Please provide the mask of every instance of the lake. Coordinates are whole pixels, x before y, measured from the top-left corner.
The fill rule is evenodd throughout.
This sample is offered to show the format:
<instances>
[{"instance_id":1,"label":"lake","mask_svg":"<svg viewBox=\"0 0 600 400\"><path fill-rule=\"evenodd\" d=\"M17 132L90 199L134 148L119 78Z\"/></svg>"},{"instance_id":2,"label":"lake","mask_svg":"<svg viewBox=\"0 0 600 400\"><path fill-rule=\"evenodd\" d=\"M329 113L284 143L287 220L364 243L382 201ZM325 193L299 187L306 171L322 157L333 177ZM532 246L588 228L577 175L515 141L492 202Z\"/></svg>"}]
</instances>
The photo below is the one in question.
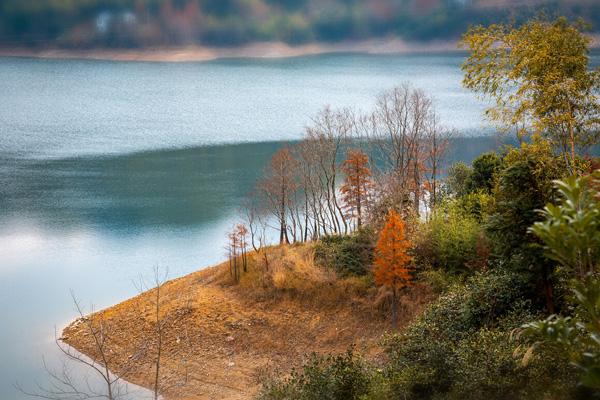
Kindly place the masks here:
<instances>
[{"instance_id":1,"label":"lake","mask_svg":"<svg viewBox=\"0 0 600 400\"><path fill-rule=\"evenodd\" d=\"M407 80L434 96L442 123L470 136L490 131L482 117L483 104L460 86L462 54L384 56L342 54L269 60L237 59L198 63L131 63L0 58L0 322L0 399L25 398L12 387L17 380L28 389L46 381L41 359L57 361L53 335L76 316L70 297L71 288L86 307L103 308L137 294L133 282L156 266L168 266L172 278L224 260L225 231L233 224L240 203L281 141L299 139L311 116L325 105L369 110L377 94ZM463 139L454 146L453 158L468 160L498 144L491 139Z\"/></svg>"}]
</instances>

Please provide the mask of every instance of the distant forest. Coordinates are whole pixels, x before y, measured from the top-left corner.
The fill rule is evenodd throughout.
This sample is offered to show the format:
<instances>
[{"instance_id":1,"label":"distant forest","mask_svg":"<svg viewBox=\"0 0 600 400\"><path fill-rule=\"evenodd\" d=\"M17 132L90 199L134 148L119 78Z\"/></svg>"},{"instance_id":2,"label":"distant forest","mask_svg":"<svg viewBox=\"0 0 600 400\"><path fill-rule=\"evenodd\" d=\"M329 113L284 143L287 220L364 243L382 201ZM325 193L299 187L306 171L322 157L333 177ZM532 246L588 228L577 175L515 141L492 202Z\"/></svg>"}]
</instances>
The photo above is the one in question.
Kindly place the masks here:
<instances>
[{"instance_id":1,"label":"distant forest","mask_svg":"<svg viewBox=\"0 0 600 400\"><path fill-rule=\"evenodd\" d=\"M562 0L554 1L532 0L257 0L0 0L0 47L60 47L67 48L177 46L193 44L215 46L234 46L260 41L281 41L291 44L314 42L329 42L395 36L410 40L454 39L470 25L513 21L518 23L540 13L565 15L573 19L582 17L597 31L600 27L600 0Z\"/></svg>"}]
</instances>

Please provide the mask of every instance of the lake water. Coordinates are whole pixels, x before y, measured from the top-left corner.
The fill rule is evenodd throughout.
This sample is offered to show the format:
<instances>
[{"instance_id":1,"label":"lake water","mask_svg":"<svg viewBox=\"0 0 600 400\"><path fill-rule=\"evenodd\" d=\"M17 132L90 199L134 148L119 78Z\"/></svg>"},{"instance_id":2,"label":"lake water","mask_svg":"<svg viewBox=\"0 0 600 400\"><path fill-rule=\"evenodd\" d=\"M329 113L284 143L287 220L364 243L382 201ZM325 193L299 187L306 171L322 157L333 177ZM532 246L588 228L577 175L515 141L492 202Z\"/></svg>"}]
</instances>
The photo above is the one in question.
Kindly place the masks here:
<instances>
[{"instance_id":1,"label":"lake water","mask_svg":"<svg viewBox=\"0 0 600 400\"><path fill-rule=\"evenodd\" d=\"M24 398L12 386L17 381L30 388L46 381L41 358L55 359L54 333L75 317L68 290L73 289L84 305L92 304L101 309L137 293L132 281L156 265L170 267L170 277L177 277L224 259L225 232L236 219L235 211L281 140L299 139L308 120L325 104L367 109L373 105L375 94L407 80L434 96L442 122L466 134L481 133L487 129L481 116L483 105L460 86L462 56L454 54L402 56L333 55L272 60L230 60L202 63L128 63L0 58L0 322L0 399ZM467 160L496 144L493 139L462 140L455 148L454 157Z\"/></svg>"}]
</instances>

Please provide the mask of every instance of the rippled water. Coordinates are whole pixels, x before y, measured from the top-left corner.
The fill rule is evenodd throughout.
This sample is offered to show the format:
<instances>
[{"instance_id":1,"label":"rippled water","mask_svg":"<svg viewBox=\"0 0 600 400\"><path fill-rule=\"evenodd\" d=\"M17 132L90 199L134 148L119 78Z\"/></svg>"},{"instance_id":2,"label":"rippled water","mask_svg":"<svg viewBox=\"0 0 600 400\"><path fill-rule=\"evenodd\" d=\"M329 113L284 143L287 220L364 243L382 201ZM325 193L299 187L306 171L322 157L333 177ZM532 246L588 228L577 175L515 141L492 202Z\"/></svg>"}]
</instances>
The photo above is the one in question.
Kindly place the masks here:
<instances>
[{"instance_id":1,"label":"rippled water","mask_svg":"<svg viewBox=\"0 0 600 400\"><path fill-rule=\"evenodd\" d=\"M235 211L281 140L298 139L310 117L325 104L366 109L372 107L376 93L407 80L434 95L443 122L468 134L486 130L481 117L482 104L460 87L462 55L388 56L342 55L270 60L237 60L180 64L12 59L0 59L0 322L0 399L22 398L11 385L17 380L25 386L45 381L41 356L54 360L53 334L75 316L68 289L73 289L84 304L94 303L100 309L135 294L133 280L156 265L169 266L171 278L222 260L225 232L236 218ZM496 145L493 139L472 139L459 142L454 149L454 158L469 160L479 153Z\"/></svg>"},{"instance_id":2,"label":"rippled water","mask_svg":"<svg viewBox=\"0 0 600 400\"><path fill-rule=\"evenodd\" d=\"M481 106L472 95L460 87L461 73L458 67L464 56L448 55L401 56L337 55L268 60L229 60L204 63L130 63L13 59L0 59L1 135L0 151L45 157L116 153L155 149L176 148L209 144L290 139L298 138L310 117L325 104L366 109L371 107L377 94L407 80L435 96L441 119L447 124L464 130L475 131L481 128Z\"/></svg>"}]
</instances>

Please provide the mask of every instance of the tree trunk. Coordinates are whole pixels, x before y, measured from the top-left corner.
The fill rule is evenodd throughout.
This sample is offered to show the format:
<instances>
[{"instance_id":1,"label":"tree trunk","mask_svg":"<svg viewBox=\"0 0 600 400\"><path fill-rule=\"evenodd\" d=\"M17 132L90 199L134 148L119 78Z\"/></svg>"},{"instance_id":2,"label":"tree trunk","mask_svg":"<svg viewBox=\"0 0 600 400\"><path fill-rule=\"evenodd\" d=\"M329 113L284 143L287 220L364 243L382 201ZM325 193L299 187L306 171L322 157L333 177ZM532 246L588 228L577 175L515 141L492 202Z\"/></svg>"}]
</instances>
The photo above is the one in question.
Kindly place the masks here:
<instances>
[{"instance_id":1,"label":"tree trunk","mask_svg":"<svg viewBox=\"0 0 600 400\"><path fill-rule=\"evenodd\" d=\"M543 287L545 298L547 311L551 314L554 314L555 310L554 300L553 295L553 290L552 283L550 279L548 271L545 266L541 274L543 275L542 279Z\"/></svg>"},{"instance_id":2,"label":"tree trunk","mask_svg":"<svg viewBox=\"0 0 600 400\"><path fill-rule=\"evenodd\" d=\"M154 399L158 400L159 396L159 391L160 367L162 347L162 329L160 317L160 282L156 289L156 322L157 346L157 353L155 369L154 395Z\"/></svg>"},{"instance_id":3,"label":"tree trunk","mask_svg":"<svg viewBox=\"0 0 600 400\"><path fill-rule=\"evenodd\" d=\"M571 173L575 175L575 161L576 157L575 146L575 140L574 135L573 128L574 127L570 126L570 137L571 157Z\"/></svg>"},{"instance_id":4,"label":"tree trunk","mask_svg":"<svg viewBox=\"0 0 600 400\"><path fill-rule=\"evenodd\" d=\"M392 303L392 326L393 332L397 330L398 315L397 294L397 289L394 287L392 290L393 294Z\"/></svg>"}]
</instances>

